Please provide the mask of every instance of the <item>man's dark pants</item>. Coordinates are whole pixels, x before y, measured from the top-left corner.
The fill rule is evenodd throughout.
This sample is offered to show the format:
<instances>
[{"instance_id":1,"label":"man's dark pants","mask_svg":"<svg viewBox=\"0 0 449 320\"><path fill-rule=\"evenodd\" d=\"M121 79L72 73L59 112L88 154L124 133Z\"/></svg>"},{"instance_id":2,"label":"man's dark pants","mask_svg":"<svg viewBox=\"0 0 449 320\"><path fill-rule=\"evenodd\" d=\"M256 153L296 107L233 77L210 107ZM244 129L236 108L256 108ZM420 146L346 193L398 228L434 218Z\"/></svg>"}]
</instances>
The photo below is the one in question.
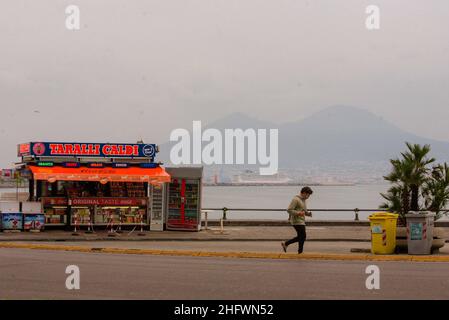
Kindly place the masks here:
<instances>
[{"instance_id":1,"label":"man's dark pants","mask_svg":"<svg viewBox=\"0 0 449 320\"><path fill-rule=\"evenodd\" d=\"M302 253L303 251L304 243L306 239L306 226L304 225L293 225L297 233L297 237L294 238L285 242L285 243L287 246L296 242L298 242L298 253Z\"/></svg>"}]
</instances>

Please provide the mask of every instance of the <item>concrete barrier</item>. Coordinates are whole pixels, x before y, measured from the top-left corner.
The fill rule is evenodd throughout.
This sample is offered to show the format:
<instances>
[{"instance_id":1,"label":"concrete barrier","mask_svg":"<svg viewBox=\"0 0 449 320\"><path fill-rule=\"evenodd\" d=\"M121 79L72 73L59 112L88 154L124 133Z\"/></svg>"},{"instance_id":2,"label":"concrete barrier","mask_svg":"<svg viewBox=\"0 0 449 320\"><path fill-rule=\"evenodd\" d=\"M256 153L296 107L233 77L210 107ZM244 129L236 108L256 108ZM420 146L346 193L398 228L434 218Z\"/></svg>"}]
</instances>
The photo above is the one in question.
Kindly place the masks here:
<instances>
[{"instance_id":1,"label":"concrete barrier","mask_svg":"<svg viewBox=\"0 0 449 320\"><path fill-rule=\"evenodd\" d=\"M230 220L224 220L222 225L227 226L290 226L290 223L286 220L245 220L234 219ZM324 221L317 220L313 221L308 221L305 223L309 226L368 226L370 225L369 221L352 221L344 220ZM435 223L435 227L449 227L449 221L438 221ZM220 220L208 220L207 225L210 226L220 226ZM203 221L201 226L205 226L205 222Z\"/></svg>"},{"instance_id":2,"label":"concrete barrier","mask_svg":"<svg viewBox=\"0 0 449 320\"><path fill-rule=\"evenodd\" d=\"M223 223L224 227L229 226L290 226L289 222L285 220L242 220L234 219L232 220L224 220ZM307 221L307 226L369 226L369 221L322 221L316 220L318 221ZM208 226L220 226L220 220L208 220ZM204 227L204 221L203 224Z\"/></svg>"}]
</instances>

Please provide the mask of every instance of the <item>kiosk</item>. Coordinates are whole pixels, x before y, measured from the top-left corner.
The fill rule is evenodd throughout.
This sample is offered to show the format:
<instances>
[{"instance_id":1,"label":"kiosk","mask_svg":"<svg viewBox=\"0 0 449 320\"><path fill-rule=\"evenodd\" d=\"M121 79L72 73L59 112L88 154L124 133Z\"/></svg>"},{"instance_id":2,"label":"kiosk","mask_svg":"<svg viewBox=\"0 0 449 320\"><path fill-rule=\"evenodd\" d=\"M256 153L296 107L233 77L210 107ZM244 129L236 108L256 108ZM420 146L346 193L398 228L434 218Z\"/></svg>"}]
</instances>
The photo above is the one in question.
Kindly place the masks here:
<instances>
[{"instance_id":1,"label":"kiosk","mask_svg":"<svg viewBox=\"0 0 449 320\"><path fill-rule=\"evenodd\" d=\"M163 218L164 191L164 184L170 182L170 176L159 163L153 162L159 147L153 144L70 143L50 142L31 142L18 146L18 156L23 159L18 168L29 175L30 201L39 203L46 227L63 227L96 225L97 226L131 226L142 225L149 226L153 218L155 230L160 228L156 222Z\"/></svg>"}]
</instances>

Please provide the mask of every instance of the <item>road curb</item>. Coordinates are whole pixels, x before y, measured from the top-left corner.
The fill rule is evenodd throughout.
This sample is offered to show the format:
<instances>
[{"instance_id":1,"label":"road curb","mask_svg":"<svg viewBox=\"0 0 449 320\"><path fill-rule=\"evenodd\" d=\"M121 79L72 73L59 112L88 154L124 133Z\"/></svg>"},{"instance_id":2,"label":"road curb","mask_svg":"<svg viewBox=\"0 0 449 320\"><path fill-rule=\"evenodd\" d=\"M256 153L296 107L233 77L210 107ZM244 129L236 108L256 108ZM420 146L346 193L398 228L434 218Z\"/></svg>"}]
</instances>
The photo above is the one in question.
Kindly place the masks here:
<instances>
[{"instance_id":1,"label":"road curb","mask_svg":"<svg viewBox=\"0 0 449 320\"><path fill-rule=\"evenodd\" d=\"M342 254L320 253L304 253L300 255L296 254L276 253L240 252L215 252L199 251L177 250L130 249L86 247L78 246L51 245L35 244L8 243L0 243L0 248L12 248L23 249L46 250L69 251L75 252L94 253L124 254L147 255L189 256L206 257L237 258L272 259L309 260L334 260L357 261L397 261L420 262L449 262L449 256L427 256L399 255L383 255L361 254Z\"/></svg>"}]
</instances>

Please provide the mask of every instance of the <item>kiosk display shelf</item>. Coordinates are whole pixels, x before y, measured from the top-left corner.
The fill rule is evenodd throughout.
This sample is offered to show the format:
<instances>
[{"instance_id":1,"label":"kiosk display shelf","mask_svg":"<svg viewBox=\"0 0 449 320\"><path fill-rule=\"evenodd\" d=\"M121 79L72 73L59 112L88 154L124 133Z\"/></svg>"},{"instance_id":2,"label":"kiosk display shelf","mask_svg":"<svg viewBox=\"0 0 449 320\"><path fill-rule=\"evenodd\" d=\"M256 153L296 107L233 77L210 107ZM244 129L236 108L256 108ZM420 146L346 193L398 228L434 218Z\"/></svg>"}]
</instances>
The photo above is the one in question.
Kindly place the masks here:
<instances>
[{"instance_id":1,"label":"kiosk display shelf","mask_svg":"<svg viewBox=\"0 0 449 320\"><path fill-rule=\"evenodd\" d=\"M150 230L155 231L164 231L164 219L165 197L164 197L166 189L164 185L155 185L151 187L151 203L149 206L149 216L151 217L150 222Z\"/></svg>"},{"instance_id":2,"label":"kiosk display shelf","mask_svg":"<svg viewBox=\"0 0 449 320\"><path fill-rule=\"evenodd\" d=\"M200 210L199 206L200 194L200 181L197 179L189 179L175 178L169 186L168 207L167 229L192 230L197 230L200 223L200 218L199 214Z\"/></svg>"},{"instance_id":3,"label":"kiosk display shelf","mask_svg":"<svg viewBox=\"0 0 449 320\"><path fill-rule=\"evenodd\" d=\"M95 214L95 224L107 224L111 223L118 224L120 223L120 208L98 207L97 208Z\"/></svg>"},{"instance_id":4,"label":"kiosk display shelf","mask_svg":"<svg viewBox=\"0 0 449 320\"><path fill-rule=\"evenodd\" d=\"M54 198L48 197L43 197L42 200L42 207L43 207L42 211L44 215L45 219L45 224L48 226L60 226L68 224L68 203L67 198L59 197Z\"/></svg>"},{"instance_id":5,"label":"kiosk display shelf","mask_svg":"<svg viewBox=\"0 0 449 320\"><path fill-rule=\"evenodd\" d=\"M89 224L89 220L90 220L92 216L92 212L94 211L94 207L90 207L86 206L87 207L72 207L71 210L71 224L74 225L75 223L75 219L77 219L77 225L84 224Z\"/></svg>"},{"instance_id":6,"label":"kiosk display shelf","mask_svg":"<svg viewBox=\"0 0 449 320\"><path fill-rule=\"evenodd\" d=\"M141 224L141 219L145 225L146 213L146 208L137 207L97 207L95 217L95 224L106 224L111 223L110 218L115 225L120 223L123 225Z\"/></svg>"},{"instance_id":7,"label":"kiosk display shelf","mask_svg":"<svg viewBox=\"0 0 449 320\"><path fill-rule=\"evenodd\" d=\"M43 211L45 219L45 224L48 225L66 225L67 223L67 212L68 208L67 206L63 206L47 207L45 205Z\"/></svg>"}]
</instances>

